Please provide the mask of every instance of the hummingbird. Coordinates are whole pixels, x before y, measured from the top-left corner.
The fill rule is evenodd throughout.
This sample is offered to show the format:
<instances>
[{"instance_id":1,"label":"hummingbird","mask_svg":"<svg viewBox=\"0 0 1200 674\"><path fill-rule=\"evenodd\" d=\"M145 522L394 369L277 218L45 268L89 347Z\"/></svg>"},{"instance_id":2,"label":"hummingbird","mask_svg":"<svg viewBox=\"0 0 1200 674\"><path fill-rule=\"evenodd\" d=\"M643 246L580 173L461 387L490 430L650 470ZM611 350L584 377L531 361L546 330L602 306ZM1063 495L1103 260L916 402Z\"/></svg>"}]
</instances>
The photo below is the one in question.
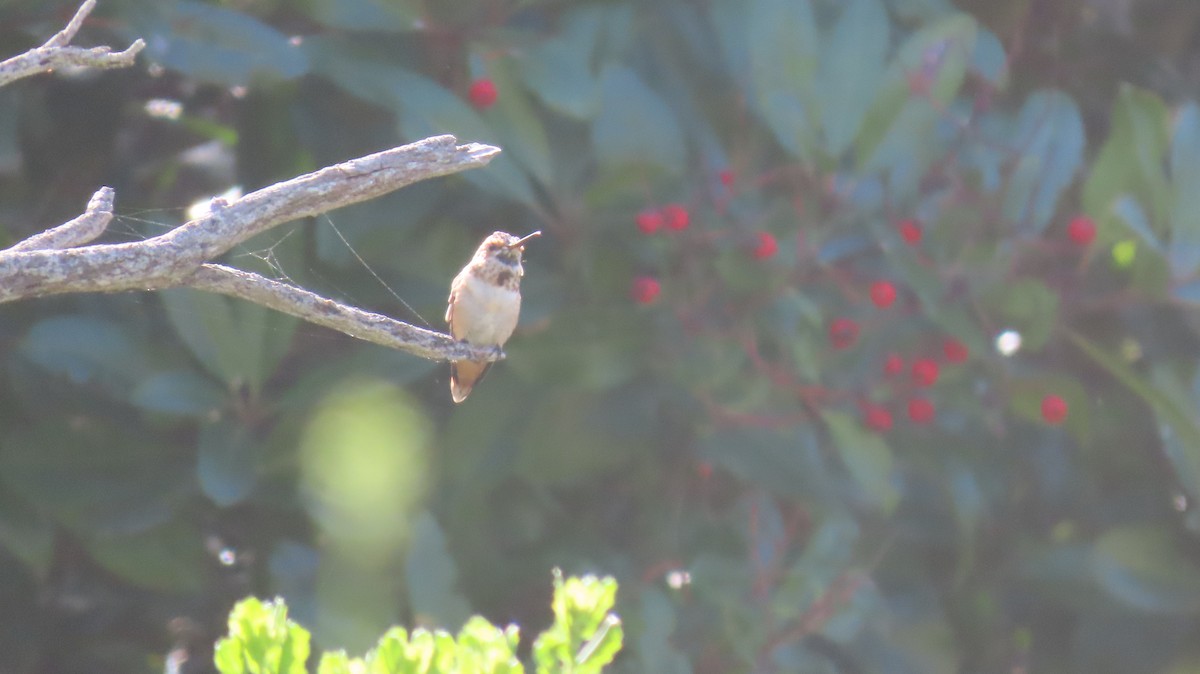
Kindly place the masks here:
<instances>
[{"instance_id":1,"label":"hummingbird","mask_svg":"<svg viewBox=\"0 0 1200 674\"><path fill-rule=\"evenodd\" d=\"M445 317L454 338L478 346L491 346L499 348L508 340L517 325L521 303L520 280L523 275L522 258L525 242L542 234L539 230L522 238L498 230L485 238L470 261L453 280ZM450 389L454 403L462 403L492 363L485 361L460 361L451 363Z\"/></svg>"}]
</instances>

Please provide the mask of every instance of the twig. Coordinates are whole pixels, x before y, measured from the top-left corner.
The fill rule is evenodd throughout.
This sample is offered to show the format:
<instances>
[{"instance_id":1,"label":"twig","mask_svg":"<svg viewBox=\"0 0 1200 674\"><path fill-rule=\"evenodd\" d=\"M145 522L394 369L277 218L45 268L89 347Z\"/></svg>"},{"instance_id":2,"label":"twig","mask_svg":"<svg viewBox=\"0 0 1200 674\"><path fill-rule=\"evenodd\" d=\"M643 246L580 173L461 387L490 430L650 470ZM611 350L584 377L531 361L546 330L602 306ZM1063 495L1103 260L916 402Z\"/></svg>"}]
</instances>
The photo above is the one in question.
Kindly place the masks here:
<instances>
[{"instance_id":1,"label":"twig","mask_svg":"<svg viewBox=\"0 0 1200 674\"><path fill-rule=\"evenodd\" d=\"M114 190L109 187L101 187L88 203L85 213L68 222L19 242L3 252L14 252L38 250L70 248L88 243L102 234L113 217L113 208Z\"/></svg>"},{"instance_id":2,"label":"twig","mask_svg":"<svg viewBox=\"0 0 1200 674\"><path fill-rule=\"evenodd\" d=\"M494 360L503 356L498 350L477 348L455 340L448 335L424 329L384 316L341 304L306 290L241 270L215 264L206 264L186 280L186 285L194 288L237 297L382 346L406 351L415 355L434 360Z\"/></svg>"},{"instance_id":3,"label":"twig","mask_svg":"<svg viewBox=\"0 0 1200 674\"><path fill-rule=\"evenodd\" d=\"M0 63L0 87L20 79L66 67L83 67L95 69L110 69L127 67L133 64L137 54L146 46L140 38L123 51L113 52L109 46L86 48L67 46L79 30L84 20L95 7L95 0L86 0L63 30L53 36L41 46L6 60Z\"/></svg>"}]
</instances>

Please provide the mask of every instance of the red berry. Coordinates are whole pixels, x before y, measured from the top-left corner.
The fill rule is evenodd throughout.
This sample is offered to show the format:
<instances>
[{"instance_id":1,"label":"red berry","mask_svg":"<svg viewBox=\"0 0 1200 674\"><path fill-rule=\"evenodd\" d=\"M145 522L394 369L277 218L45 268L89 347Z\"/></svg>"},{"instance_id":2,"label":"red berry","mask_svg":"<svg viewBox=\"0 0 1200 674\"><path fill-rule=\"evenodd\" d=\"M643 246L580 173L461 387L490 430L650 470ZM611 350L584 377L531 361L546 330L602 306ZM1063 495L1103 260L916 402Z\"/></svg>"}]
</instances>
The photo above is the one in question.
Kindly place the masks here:
<instances>
[{"instance_id":1,"label":"red berry","mask_svg":"<svg viewBox=\"0 0 1200 674\"><path fill-rule=\"evenodd\" d=\"M776 239L770 232L757 232L757 244L752 251L752 256L756 259L764 259L775 255L778 250L778 244Z\"/></svg>"},{"instance_id":2,"label":"red berry","mask_svg":"<svg viewBox=\"0 0 1200 674\"><path fill-rule=\"evenodd\" d=\"M954 338L946 338L943 343L943 350L946 360L951 363L961 363L966 361L969 356L969 351L966 345Z\"/></svg>"},{"instance_id":3,"label":"red berry","mask_svg":"<svg viewBox=\"0 0 1200 674\"><path fill-rule=\"evenodd\" d=\"M493 81L487 78L484 78L473 81L468 90L468 97L473 106L479 109L486 109L490 107L496 102L498 95L497 89Z\"/></svg>"},{"instance_id":4,"label":"red berry","mask_svg":"<svg viewBox=\"0 0 1200 674\"><path fill-rule=\"evenodd\" d=\"M915 73L909 74L907 78L910 94L917 96L925 96L930 93L933 79L928 73L922 71Z\"/></svg>"},{"instance_id":5,"label":"red berry","mask_svg":"<svg viewBox=\"0 0 1200 674\"><path fill-rule=\"evenodd\" d=\"M885 432L891 429L893 425L893 419L891 413L885 408L881 406L866 403L863 407L865 425L870 429L877 432Z\"/></svg>"},{"instance_id":6,"label":"red berry","mask_svg":"<svg viewBox=\"0 0 1200 674\"><path fill-rule=\"evenodd\" d=\"M871 284L869 292L872 301L878 308L886 308L892 305L896 297L896 290L893 284L887 281L880 280Z\"/></svg>"},{"instance_id":7,"label":"red berry","mask_svg":"<svg viewBox=\"0 0 1200 674\"><path fill-rule=\"evenodd\" d=\"M1051 394L1045 396L1041 403L1041 411L1043 419L1049 424L1056 425L1061 424L1066 418L1068 414L1068 406L1065 400L1061 396Z\"/></svg>"},{"instance_id":8,"label":"red berry","mask_svg":"<svg viewBox=\"0 0 1200 674\"><path fill-rule=\"evenodd\" d=\"M899 355L893 352L887 355L884 365L884 373L889 376L894 376L902 372L904 368L904 361Z\"/></svg>"},{"instance_id":9,"label":"red berry","mask_svg":"<svg viewBox=\"0 0 1200 674\"><path fill-rule=\"evenodd\" d=\"M908 401L907 408L909 417L914 423L923 424L932 421L935 415L934 405L928 399L922 398L914 398Z\"/></svg>"},{"instance_id":10,"label":"red berry","mask_svg":"<svg viewBox=\"0 0 1200 674\"><path fill-rule=\"evenodd\" d=\"M721 171L718 175L719 182L723 185L727 187L731 186L734 183L735 177L734 173L730 170L726 169Z\"/></svg>"},{"instance_id":11,"label":"red berry","mask_svg":"<svg viewBox=\"0 0 1200 674\"><path fill-rule=\"evenodd\" d=\"M835 349L845 349L853 345L857 339L859 332L859 327L857 323L851 319L842 317L834 319L830 324L828 330L829 339Z\"/></svg>"},{"instance_id":12,"label":"red berry","mask_svg":"<svg viewBox=\"0 0 1200 674\"><path fill-rule=\"evenodd\" d=\"M634 302L641 304L649 304L655 302L661 293L661 285L659 281L653 277L649 276L640 276L635 278L631 286L630 295Z\"/></svg>"},{"instance_id":13,"label":"red berry","mask_svg":"<svg viewBox=\"0 0 1200 674\"><path fill-rule=\"evenodd\" d=\"M1080 246L1087 246L1094 240L1096 233L1096 224L1092 219L1085 215L1077 215L1069 221L1067 229L1068 237L1076 244Z\"/></svg>"},{"instance_id":14,"label":"red berry","mask_svg":"<svg viewBox=\"0 0 1200 674\"><path fill-rule=\"evenodd\" d=\"M653 209L647 209L638 213L635 218L635 222L638 229L644 234L650 235L659 230L664 224L664 217L660 211Z\"/></svg>"},{"instance_id":15,"label":"red berry","mask_svg":"<svg viewBox=\"0 0 1200 674\"><path fill-rule=\"evenodd\" d=\"M676 231L686 230L690 222L690 215L687 209L683 206L679 204L670 204L662 208L662 214L667 228Z\"/></svg>"},{"instance_id":16,"label":"red berry","mask_svg":"<svg viewBox=\"0 0 1200 674\"><path fill-rule=\"evenodd\" d=\"M914 361L911 372L914 380L918 386L925 387L931 386L936 382L939 372L939 368L937 364L934 360L927 358L922 358Z\"/></svg>"},{"instance_id":17,"label":"red berry","mask_svg":"<svg viewBox=\"0 0 1200 674\"><path fill-rule=\"evenodd\" d=\"M905 242L910 245L917 245L921 240L923 234L919 224L912 218L903 220L897 225L900 235Z\"/></svg>"}]
</instances>

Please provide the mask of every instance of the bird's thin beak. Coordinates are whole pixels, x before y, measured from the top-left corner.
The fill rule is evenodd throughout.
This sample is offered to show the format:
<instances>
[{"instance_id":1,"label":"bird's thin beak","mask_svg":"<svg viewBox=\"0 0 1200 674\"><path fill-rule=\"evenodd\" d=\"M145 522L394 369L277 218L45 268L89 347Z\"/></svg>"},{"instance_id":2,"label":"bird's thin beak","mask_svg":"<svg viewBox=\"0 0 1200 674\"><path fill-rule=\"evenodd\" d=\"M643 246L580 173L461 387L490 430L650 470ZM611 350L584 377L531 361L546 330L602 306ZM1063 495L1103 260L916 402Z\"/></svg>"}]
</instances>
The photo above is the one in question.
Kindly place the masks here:
<instances>
[{"instance_id":1,"label":"bird's thin beak","mask_svg":"<svg viewBox=\"0 0 1200 674\"><path fill-rule=\"evenodd\" d=\"M513 248L522 246L524 243L533 238L540 237L542 233L540 230L532 233L522 238L517 241L510 244L506 247Z\"/></svg>"}]
</instances>

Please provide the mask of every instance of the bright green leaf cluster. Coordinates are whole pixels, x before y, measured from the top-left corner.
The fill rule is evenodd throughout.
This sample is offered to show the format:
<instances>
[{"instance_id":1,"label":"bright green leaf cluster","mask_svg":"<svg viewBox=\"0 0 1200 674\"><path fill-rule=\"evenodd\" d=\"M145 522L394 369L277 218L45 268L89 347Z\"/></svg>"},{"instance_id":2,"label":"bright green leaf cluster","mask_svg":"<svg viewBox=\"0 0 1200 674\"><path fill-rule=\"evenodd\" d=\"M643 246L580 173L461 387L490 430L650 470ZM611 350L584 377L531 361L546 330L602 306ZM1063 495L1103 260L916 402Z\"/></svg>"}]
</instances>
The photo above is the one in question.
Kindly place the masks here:
<instances>
[{"instance_id":1,"label":"bright green leaf cluster","mask_svg":"<svg viewBox=\"0 0 1200 674\"><path fill-rule=\"evenodd\" d=\"M610 577L601 579L591 576L564 580L556 569L553 608L556 622L540 635L534 645L534 655L538 674L561 672L588 674L601 671L602 667L610 662L621 647L623 640L623 630L619 618L608 612L614 606L617 583Z\"/></svg>"},{"instance_id":2,"label":"bright green leaf cluster","mask_svg":"<svg viewBox=\"0 0 1200 674\"><path fill-rule=\"evenodd\" d=\"M411 633L400 627L391 628L364 658L352 658L343 651L323 652L317 670L318 674L521 674L526 670L516 655L520 634L515 624L503 629L476 615L466 622L456 637L443 630L414 629ZM564 579L556 569L553 603L555 621L534 643L534 657L538 674L564 673L583 674L599 673L622 647L623 635L620 619L612 612L618 583L611 577L599 578L592 576ZM221 674L305 674L309 651L310 632L287 618L287 608L282 598L265 603L252 597L237 603L229 617L229 635L216 644L215 663Z\"/></svg>"},{"instance_id":3,"label":"bright green leaf cluster","mask_svg":"<svg viewBox=\"0 0 1200 674\"><path fill-rule=\"evenodd\" d=\"M229 636L220 640L215 649L214 658L217 668L224 674L303 674L310 649L310 633L287 618L287 605L280 599L265 603L252 597L239 602L232 610L228 621Z\"/></svg>"}]
</instances>

